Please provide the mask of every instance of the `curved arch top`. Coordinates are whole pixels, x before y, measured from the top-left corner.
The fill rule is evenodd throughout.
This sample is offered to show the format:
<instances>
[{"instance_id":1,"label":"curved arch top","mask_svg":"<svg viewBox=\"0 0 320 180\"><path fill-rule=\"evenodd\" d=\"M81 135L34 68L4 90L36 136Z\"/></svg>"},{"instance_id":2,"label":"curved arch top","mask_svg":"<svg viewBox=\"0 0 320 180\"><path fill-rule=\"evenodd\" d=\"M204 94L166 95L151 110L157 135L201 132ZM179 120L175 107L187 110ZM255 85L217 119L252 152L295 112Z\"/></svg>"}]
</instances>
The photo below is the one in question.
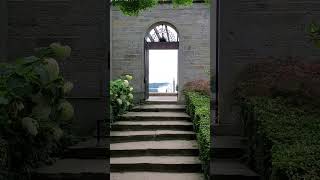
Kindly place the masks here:
<instances>
[{"instance_id":1,"label":"curved arch top","mask_svg":"<svg viewBox=\"0 0 320 180\"><path fill-rule=\"evenodd\" d=\"M179 42L179 34L176 28L171 24L167 22L162 21L154 24L149 28L145 36L145 41L148 42Z\"/></svg>"}]
</instances>

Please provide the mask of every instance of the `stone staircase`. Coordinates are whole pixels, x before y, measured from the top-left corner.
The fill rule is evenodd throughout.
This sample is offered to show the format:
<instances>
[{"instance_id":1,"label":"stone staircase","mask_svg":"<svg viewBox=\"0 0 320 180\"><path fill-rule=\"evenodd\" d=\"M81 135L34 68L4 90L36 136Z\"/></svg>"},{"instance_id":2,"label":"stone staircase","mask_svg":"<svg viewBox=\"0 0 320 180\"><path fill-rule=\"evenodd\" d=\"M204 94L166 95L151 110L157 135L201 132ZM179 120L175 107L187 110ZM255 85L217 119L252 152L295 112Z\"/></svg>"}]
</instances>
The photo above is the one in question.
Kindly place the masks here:
<instances>
[{"instance_id":1,"label":"stone staircase","mask_svg":"<svg viewBox=\"0 0 320 180\"><path fill-rule=\"evenodd\" d=\"M175 102L167 101L151 101L144 105L137 106L130 112L122 116L121 120L114 123L110 134L111 138L110 151L111 156L110 160L111 168L111 180L158 180L162 179L171 180L202 180L203 178L201 163L198 157L199 152L195 134L193 131L193 125L189 117L185 112L185 105L179 105Z\"/></svg>"},{"instance_id":2,"label":"stone staircase","mask_svg":"<svg viewBox=\"0 0 320 180\"><path fill-rule=\"evenodd\" d=\"M57 160L54 164L40 167L33 172L31 180L94 180L109 180L109 164L108 160L109 156L109 142L107 138L102 139L98 145L95 138L88 138L88 139L76 145L69 147L65 152L62 158Z\"/></svg>"},{"instance_id":3,"label":"stone staircase","mask_svg":"<svg viewBox=\"0 0 320 180\"><path fill-rule=\"evenodd\" d=\"M211 124L213 131L211 131L212 142L211 143L211 151L210 174L210 179L217 180L259 180L260 178L258 174L253 171L248 167L245 164L242 160L245 155L246 151L248 147L247 142L247 138L241 136L240 130L234 129L234 126L230 124L221 124L219 125L215 124Z\"/></svg>"},{"instance_id":4,"label":"stone staircase","mask_svg":"<svg viewBox=\"0 0 320 180\"><path fill-rule=\"evenodd\" d=\"M199 152L193 127L190 118L185 112L185 105L180 105L173 101L151 101L143 105L137 106L130 112L122 116L121 120L114 124L110 133L110 138L102 138L98 145L96 141L96 138L92 137L76 145L69 147L62 158L57 160L54 164L38 168L32 175L32 180L109 180L107 179L116 180L158 180L162 179L171 180L200 180L204 179L201 169L201 163L198 158ZM227 127L217 125L213 125L211 148L210 179L219 180L258 180L259 176L242 163L241 159L245 154L247 146L245 138L225 130Z\"/></svg>"}]
</instances>

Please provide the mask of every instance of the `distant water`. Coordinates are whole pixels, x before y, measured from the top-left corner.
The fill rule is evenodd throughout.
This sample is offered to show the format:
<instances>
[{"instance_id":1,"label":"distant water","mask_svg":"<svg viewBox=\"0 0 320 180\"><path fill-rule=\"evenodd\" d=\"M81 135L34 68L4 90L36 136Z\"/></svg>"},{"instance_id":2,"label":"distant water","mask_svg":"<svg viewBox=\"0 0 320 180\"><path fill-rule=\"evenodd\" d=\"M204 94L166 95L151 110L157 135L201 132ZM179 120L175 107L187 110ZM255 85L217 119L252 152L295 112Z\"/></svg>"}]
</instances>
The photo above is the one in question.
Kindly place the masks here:
<instances>
[{"instance_id":1,"label":"distant water","mask_svg":"<svg viewBox=\"0 0 320 180\"><path fill-rule=\"evenodd\" d=\"M166 92L171 93L173 92L173 84L171 83L167 83L168 82L164 83L150 83L149 86L149 92L153 92L166 93Z\"/></svg>"}]
</instances>

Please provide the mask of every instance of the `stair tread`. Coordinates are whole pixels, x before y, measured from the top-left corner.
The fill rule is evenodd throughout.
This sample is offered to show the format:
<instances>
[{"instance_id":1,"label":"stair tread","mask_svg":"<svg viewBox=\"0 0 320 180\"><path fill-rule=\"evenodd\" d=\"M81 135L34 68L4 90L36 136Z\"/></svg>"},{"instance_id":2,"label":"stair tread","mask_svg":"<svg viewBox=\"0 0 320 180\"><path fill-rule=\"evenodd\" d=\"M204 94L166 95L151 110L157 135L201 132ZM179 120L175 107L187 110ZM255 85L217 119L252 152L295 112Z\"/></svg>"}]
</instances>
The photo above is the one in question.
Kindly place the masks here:
<instances>
[{"instance_id":1,"label":"stair tread","mask_svg":"<svg viewBox=\"0 0 320 180\"><path fill-rule=\"evenodd\" d=\"M192 125L192 123L187 121L180 120L180 121L178 120L174 120L176 121L118 121L113 124L114 125Z\"/></svg>"},{"instance_id":2,"label":"stair tread","mask_svg":"<svg viewBox=\"0 0 320 180\"><path fill-rule=\"evenodd\" d=\"M110 179L113 180L121 180L125 179L136 180L165 180L163 179L170 180L203 180L203 178L204 178L202 173L174 173L154 172L123 172L125 173L112 172L110 175Z\"/></svg>"},{"instance_id":3,"label":"stair tread","mask_svg":"<svg viewBox=\"0 0 320 180\"><path fill-rule=\"evenodd\" d=\"M238 136L214 136L212 141L211 146L212 149L223 148L244 148L246 147L243 141L247 140L246 139L246 138Z\"/></svg>"},{"instance_id":4,"label":"stair tread","mask_svg":"<svg viewBox=\"0 0 320 180\"><path fill-rule=\"evenodd\" d=\"M184 112L129 112L121 116L124 117L182 117L189 118L190 116Z\"/></svg>"},{"instance_id":5,"label":"stair tread","mask_svg":"<svg viewBox=\"0 0 320 180\"><path fill-rule=\"evenodd\" d=\"M110 158L110 163L112 167L112 164L202 164L197 156L140 156L138 157L114 157Z\"/></svg>"},{"instance_id":6,"label":"stair tread","mask_svg":"<svg viewBox=\"0 0 320 180\"><path fill-rule=\"evenodd\" d=\"M81 142L75 145L68 147L68 149L72 149L85 148L108 148L110 142L108 138L102 138L99 143L98 145L97 143L97 139L95 138L91 138L86 141Z\"/></svg>"},{"instance_id":7,"label":"stair tread","mask_svg":"<svg viewBox=\"0 0 320 180\"><path fill-rule=\"evenodd\" d=\"M214 159L210 161L210 173L214 175L233 175L252 176L258 176L258 174L253 171L248 167L246 165L235 160L223 159Z\"/></svg>"},{"instance_id":8,"label":"stair tread","mask_svg":"<svg viewBox=\"0 0 320 180\"><path fill-rule=\"evenodd\" d=\"M134 107L133 109L185 109L186 106L185 105L173 104L147 104L143 105L139 105Z\"/></svg>"},{"instance_id":9,"label":"stair tread","mask_svg":"<svg viewBox=\"0 0 320 180\"><path fill-rule=\"evenodd\" d=\"M231 123L223 123L219 124L213 123L211 125L213 128L212 134L218 136L240 136L241 134L241 127L239 125Z\"/></svg>"},{"instance_id":10,"label":"stair tread","mask_svg":"<svg viewBox=\"0 0 320 180\"><path fill-rule=\"evenodd\" d=\"M144 141L132 142L114 143L110 144L110 149L113 150L133 150L140 149L138 150L145 149L198 149L198 146L196 141L194 140L163 140L161 141Z\"/></svg>"},{"instance_id":11,"label":"stair tread","mask_svg":"<svg viewBox=\"0 0 320 180\"><path fill-rule=\"evenodd\" d=\"M177 102L177 97L175 96L150 96L149 99L146 100L146 102Z\"/></svg>"},{"instance_id":12,"label":"stair tread","mask_svg":"<svg viewBox=\"0 0 320 180\"><path fill-rule=\"evenodd\" d=\"M108 168L108 163L106 159L60 159L55 162L55 163L51 165L45 166L35 169L36 174L37 173L44 174L57 174L66 173L70 174L89 173L103 173L108 174L107 170L109 167Z\"/></svg>"},{"instance_id":13,"label":"stair tread","mask_svg":"<svg viewBox=\"0 0 320 180\"><path fill-rule=\"evenodd\" d=\"M172 135L179 134L196 134L192 131L188 131L170 130L151 130L147 131L111 131L110 134L111 137L124 136L128 136L145 135L152 135L157 136L155 135L170 134L174 134Z\"/></svg>"}]
</instances>

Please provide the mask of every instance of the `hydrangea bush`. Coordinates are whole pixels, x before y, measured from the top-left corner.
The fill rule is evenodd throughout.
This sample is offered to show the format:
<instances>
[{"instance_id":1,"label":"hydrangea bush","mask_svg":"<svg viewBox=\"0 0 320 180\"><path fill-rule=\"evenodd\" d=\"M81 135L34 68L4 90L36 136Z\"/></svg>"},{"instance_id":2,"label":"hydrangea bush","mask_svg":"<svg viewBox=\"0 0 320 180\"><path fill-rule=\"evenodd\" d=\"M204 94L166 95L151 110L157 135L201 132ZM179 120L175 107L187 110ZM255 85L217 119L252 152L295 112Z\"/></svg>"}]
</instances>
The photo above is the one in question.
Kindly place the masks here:
<instances>
[{"instance_id":1,"label":"hydrangea bush","mask_svg":"<svg viewBox=\"0 0 320 180\"><path fill-rule=\"evenodd\" d=\"M70 46L64 46L58 43L53 43L48 47L40 48L36 49L34 56L17 59L15 63L0 63L0 141L1 143L0 152L1 159L8 159L5 161L1 161L0 170L0 178L19 179L19 174L27 171L32 168L39 162L50 159L50 155L61 150L64 143L69 134L69 126L74 114L73 106L64 97L73 89L73 84L62 77L57 60L61 61L70 56L71 50Z\"/></svg>"},{"instance_id":2,"label":"hydrangea bush","mask_svg":"<svg viewBox=\"0 0 320 180\"><path fill-rule=\"evenodd\" d=\"M114 121L120 115L127 111L132 107L133 103L133 87L130 85L129 81L130 81L134 78L130 75L124 75L126 76L121 76L120 78L110 82L110 92L112 121Z\"/></svg>"}]
</instances>

